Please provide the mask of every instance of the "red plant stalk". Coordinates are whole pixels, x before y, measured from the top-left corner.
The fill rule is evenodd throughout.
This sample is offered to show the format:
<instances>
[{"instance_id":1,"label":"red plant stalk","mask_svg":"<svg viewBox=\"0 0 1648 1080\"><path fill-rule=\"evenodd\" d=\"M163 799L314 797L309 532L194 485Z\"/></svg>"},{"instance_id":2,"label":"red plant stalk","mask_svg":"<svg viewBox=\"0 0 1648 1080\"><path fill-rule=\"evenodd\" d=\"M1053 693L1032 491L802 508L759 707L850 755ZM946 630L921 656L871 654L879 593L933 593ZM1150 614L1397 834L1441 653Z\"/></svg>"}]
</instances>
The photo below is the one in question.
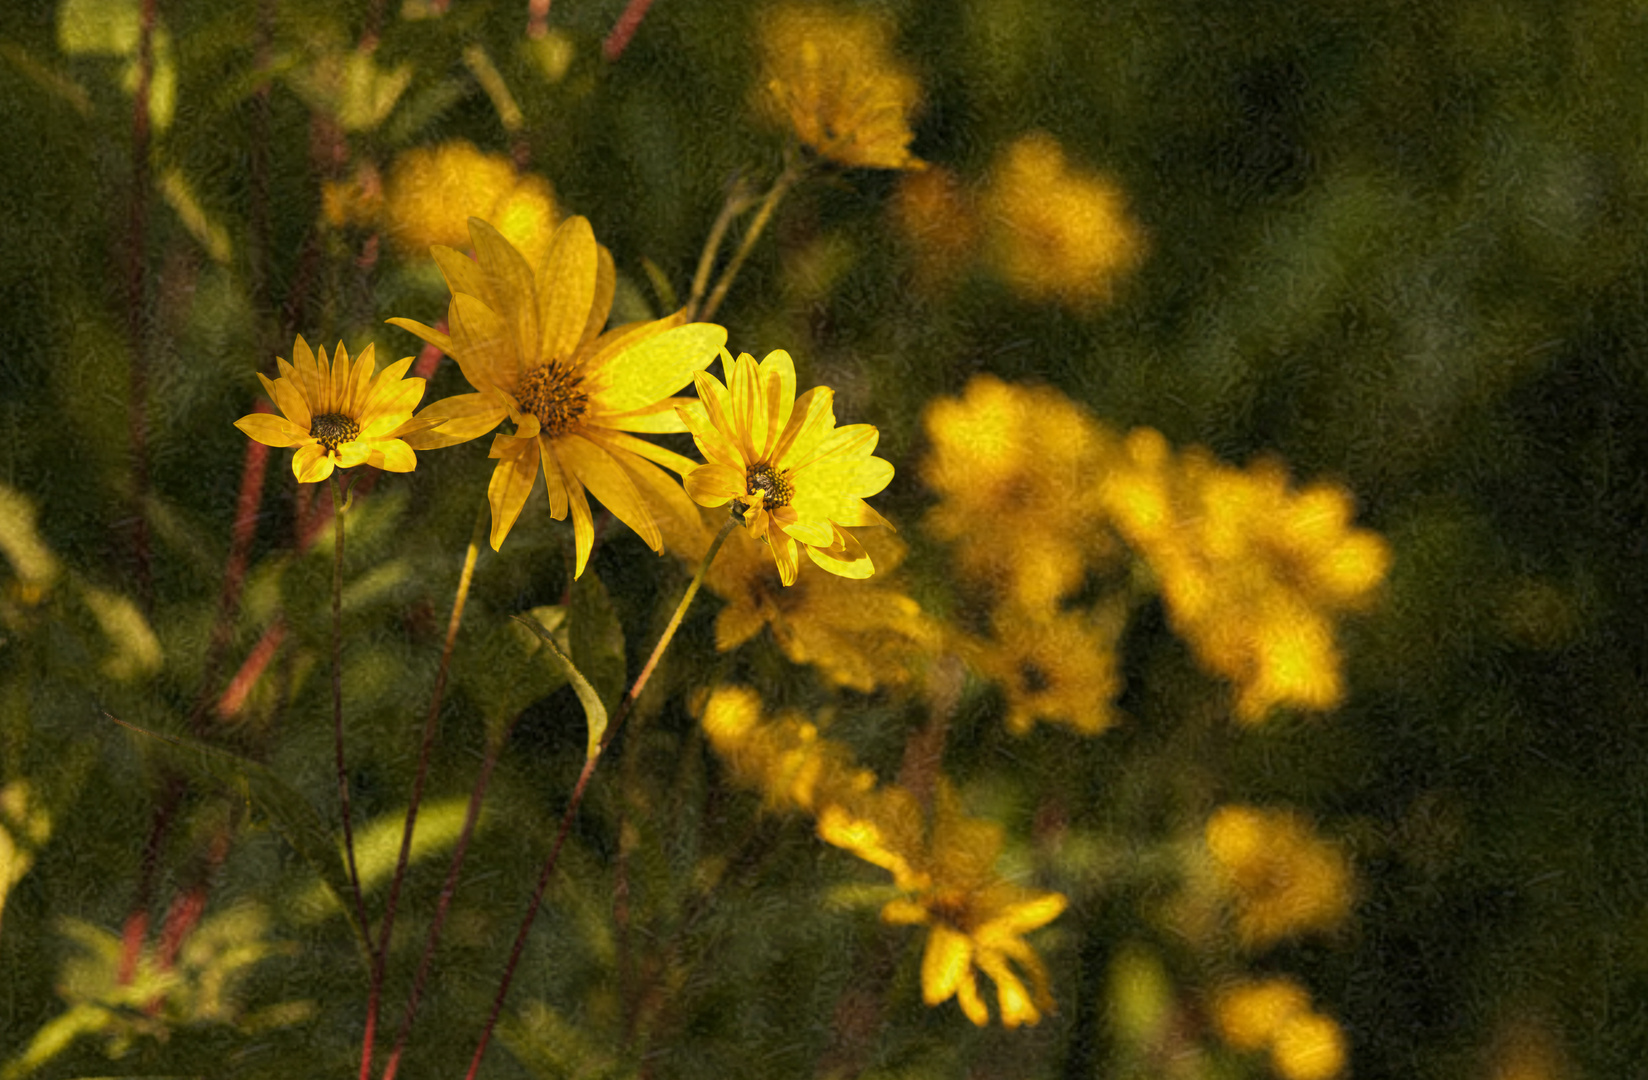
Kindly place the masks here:
<instances>
[{"instance_id":1,"label":"red plant stalk","mask_svg":"<svg viewBox=\"0 0 1648 1080\"><path fill-rule=\"evenodd\" d=\"M603 44L603 55L606 61L613 62L619 59L638 29L653 1L654 0L630 0Z\"/></svg>"}]
</instances>

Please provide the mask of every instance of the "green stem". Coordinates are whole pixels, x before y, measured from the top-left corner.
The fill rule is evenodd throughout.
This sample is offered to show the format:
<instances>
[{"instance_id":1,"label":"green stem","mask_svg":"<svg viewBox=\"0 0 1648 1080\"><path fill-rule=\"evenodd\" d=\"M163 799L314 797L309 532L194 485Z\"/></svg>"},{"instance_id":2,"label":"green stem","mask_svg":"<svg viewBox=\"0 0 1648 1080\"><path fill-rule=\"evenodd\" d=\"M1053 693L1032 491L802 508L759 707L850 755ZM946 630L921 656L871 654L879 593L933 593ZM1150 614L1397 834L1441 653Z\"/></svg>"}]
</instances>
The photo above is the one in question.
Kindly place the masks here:
<instances>
[{"instance_id":1,"label":"green stem","mask_svg":"<svg viewBox=\"0 0 1648 1080\"><path fill-rule=\"evenodd\" d=\"M451 659L488 518L489 506L484 502L477 515L465 556L425 725L397 863L387 898L372 972L366 1025L363 1040L360 1080L369 1080L376 1025L380 1010L388 948L400 892L408 865L417 816L426 779Z\"/></svg>"},{"instance_id":2,"label":"green stem","mask_svg":"<svg viewBox=\"0 0 1648 1080\"><path fill-rule=\"evenodd\" d=\"M685 307L686 320L690 322L696 319L698 309L707 290L715 259L731 223L752 204L747 178L740 176L736 180L730 193L711 229L701 253L692 284L689 299Z\"/></svg>"},{"instance_id":3,"label":"green stem","mask_svg":"<svg viewBox=\"0 0 1648 1080\"><path fill-rule=\"evenodd\" d=\"M699 317L703 320L711 319L724 299L727 292L772 216L778 204L786 193L802 179L806 172L805 166L791 160L765 197L756 215L739 246L707 300Z\"/></svg>"},{"instance_id":4,"label":"green stem","mask_svg":"<svg viewBox=\"0 0 1648 1080\"><path fill-rule=\"evenodd\" d=\"M340 806L347 864L357 916L370 958L373 954L352 833L352 815L344 747L342 703L342 650L341 601L345 540L344 518L347 508L342 496L338 477L335 470L330 476L329 487L333 508L334 548L332 591L331 689L333 701L335 758Z\"/></svg>"},{"instance_id":5,"label":"green stem","mask_svg":"<svg viewBox=\"0 0 1648 1080\"><path fill-rule=\"evenodd\" d=\"M533 896L517 934L501 981L466 1078L472 1080L476 1077L525 946L527 937L557 863L558 857L597 764L620 729L670 643L701 586L709 568L725 540L738 521L730 517L712 542L689 587L676 609L647 662L620 704L615 717L604 733L595 753L588 756L570 797L556 837L540 873Z\"/></svg>"}]
</instances>

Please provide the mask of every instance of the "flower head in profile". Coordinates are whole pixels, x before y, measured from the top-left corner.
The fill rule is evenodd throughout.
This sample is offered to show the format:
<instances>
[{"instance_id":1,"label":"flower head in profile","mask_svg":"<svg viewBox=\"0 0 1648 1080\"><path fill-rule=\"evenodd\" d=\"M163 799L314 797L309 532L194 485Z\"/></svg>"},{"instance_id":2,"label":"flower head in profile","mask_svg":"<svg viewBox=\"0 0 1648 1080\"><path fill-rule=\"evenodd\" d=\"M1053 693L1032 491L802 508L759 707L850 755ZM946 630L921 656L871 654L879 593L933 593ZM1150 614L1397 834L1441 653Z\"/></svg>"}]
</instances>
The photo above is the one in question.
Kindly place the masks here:
<instances>
[{"instance_id":1,"label":"flower head in profile","mask_svg":"<svg viewBox=\"0 0 1648 1080\"><path fill-rule=\"evenodd\" d=\"M908 121L920 98L920 84L889 51L890 27L884 20L868 13L850 14L823 7L788 5L767 13L759 30L764 56L764 80L769 110L788 120L801 141L825 158L846 166L894 169L919 169L925 165L907 151L912 135Z\"/></svg>"},{"instance_id":2,"label":"flower head in profile","mask_svg":"<svg viewBox=\"0 0 1648 1080\"><path fill-rule=\"evenodd\" d=\"M681 315L602 331L610 312L616 279L611 255L596 242L587 219L573 216L555 230L541 264L534 267L490 223L471 218L470 234L478 260L441 245L431 250L452 291L448 334L407 319L388 320L451 354L476 392L438 400L419 415L437 425L413 437L417 449L454 445L482 436L508 418L515 430L495 435L489 456L498 460L488 491L492 511L491 544L496 551L516 522L541 468L553 517L573 519L577 575L583 572L593 546L594 529L586 489L657 552L663 550L658 515L696 516L679 483L658 468L660 464L681 474L694 467L689 459L627 433L683 431L673 395L712 359L725 340L725 329L708 323L685 324Z\"/></svg>"},{"instance_id":3,"label":"flower head in profile","mask_svg":"<svg viewBox=\"0 0 1648 1080\"><path fill-rule=\"evenodd\" d=\"M277 357L279 377L273 380L259 374L266 391L282 414L252 413L234 424L254 440L273 447L297 447L292 470L300 483L325 481L334 469L366 464L388 471L407 472L416 468L416 454L407 440L426 424L412 420L412 412L424 393L424 378L403 378L414 359L407 356L374 375L374 347L369 345L352 364L341 341L330 360L323 348L317 356L300 335L295 341L292 363Z\"/></svg>"},{"instance_id":4,"label":"flower head in profile","mask_svg":"<svg viewBox=\"0 0 1648 1080\"><path fill-rule=\"evenodd\" d=\"M874 574L874 562L856 537L844 531L843 526L891 525L863 500L883 490L894 474L892 464L872 455L880 434L868 423L836 428L831 388L816 387L796 397L794 362L785 351L775 351L759 364L748 354L722 357L729 385L701 371L694 376L700 399L678 409L707 463L685 474L686 491L701 506L731 505L753 537L767 541L786 586L797 581L800 546L818 567L844 578L866 578Z\"/></svg>"}]
</instances>

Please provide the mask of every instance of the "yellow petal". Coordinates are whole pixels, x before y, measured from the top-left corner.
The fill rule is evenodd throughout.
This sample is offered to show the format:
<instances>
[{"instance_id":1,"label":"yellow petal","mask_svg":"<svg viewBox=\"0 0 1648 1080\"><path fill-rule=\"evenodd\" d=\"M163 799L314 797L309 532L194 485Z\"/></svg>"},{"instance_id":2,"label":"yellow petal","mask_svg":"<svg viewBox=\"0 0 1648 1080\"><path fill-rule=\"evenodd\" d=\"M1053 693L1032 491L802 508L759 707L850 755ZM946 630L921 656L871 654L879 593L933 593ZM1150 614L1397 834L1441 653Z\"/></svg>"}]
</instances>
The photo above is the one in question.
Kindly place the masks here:
<instances>
[{"instance_id":1,"label":"yellow petal","mask_svg":"<svg viewBox=\"0 0 1648 1080\"><path fill-rule=\"evenodd\" d=\"M692 403L696 400L684 397L667 397L644 408L621 413L586 413L584 420L585 425L625 431L649 433L680 433L688 429L676 410Z\"/></svg>"},{"instance_id":2,"label":"yellow petal","mask_svg":"<svg viewBox=\"0 0 1648 1080\"><path fill-rule=\"evenodd\" d=\"M488 497L492 512L491 545L495 551L500 549L501 544L517 520L538 473L539 464L536 439L519 439L499 434L494 440L489 456L500 459L489 484Z\"/></svg>"},{"instance_id":3,"label":"yellow petal","mask_svg":"<svg viewBox=\"0 0 1648 1080\"><path fill-rule=\"evenodd\" d=\"M688 495L699 505L714 507L725 505L731 499L744 497L746 490L745 475L739 471L720 464L707 464L690 471L684 478L684 485Z\"/></svg>"},{"instance_id":4,"label":"yellow petal","mask_svg":"<svg viewBox=\"0 0 1648 1080\"><path fill-rule=\"evenodd\" d=\"M546 492L551 505L551 515L556 521L565 520L569 511L568 476L555 451L556 441L546 438L537 438L539 452L546 482Z\"/></svg>"},{"instance_id":5,"label":"yellow petal","mask_svg":"<svg viewBox=\"0 0 1648 1080\"><path fill-rule=\"evenodd\" d=\"M597 261L595 285L588 319L580 339L580 346L596 338L604 328L609 316L616 288L616 271L610 251L605 246L597 245Z\"/></svg>"},{"instance_id":6,"label":"yellow petal","mask_svg":"<svg viewBox=\"0 0 1648 1080\"><path fill-rule=\"evenodd\" d=\"M333 352L327 389L321 409L322 414L343 412L348 402L350 362L345 345L340 341ZM325 354L323 349L319 355L323 368L325 363Z\"/></svg>"},{"instance_id":7,"label":"yellow petal","mask_svg":"<svg viewBox=\"0 0 1648 1080\"><path fill-rule=\"evenodd\" d=\"M373 455L374 449L372 444L358 440L351 440L340 445L334 455L336 466L343 469L353 468L368 461Z\"/></svg>"},{"instance_id":8,"label":"yellow petal","mask_svg":"<svg viewBox=\"0 0 1648 1080\"><path fill-rule=\"evenodd\" d=\"M605 369L608 385L599 395L600 412L627 412L655 404L693 381L693 375L713 361L726 339L726 329L715 324L693 323L673 329L651 338L615 357Z\"/></svg>"},{"instance_id":9,"label":"yellow petal","mask_svg":"<svg viewBox=\"0 0 1648 1080\"><path fill-rule=\"evenodd\" d=\"M967 937L942 923L935 923L930 931L923 954L921 977L924 1004L935 1006L947 1000L955 994L971 969L972 945Z\"/></svg>"},{"instance_id":10,"label":"yellow petal","mask_svg":"<svg viewBox=\"0 0 1648 1080\"><path fill-rule=\"evenodd\" d=\"M623 468L606 449L576 434L570 434L556 440L557 454L579 481L619 520L630 526L653 551L662 553L662 538L648 508Z\"/></svg>"},{"instance_id":11,"label":"yellow petal","mask_svg":"<svg viewBox=\"0 0 1648 1080\"><path fill-rule=\"evenodd\" d=\"M727 652L740 646L754 636L765 626L767 621L765 615L752 605L730 603L719 613L716 624L716 647L718 651Z\"/></svg>"},{"instance_id":12,"label":"yellow petal","mask_svg":"<svg viewBox=\"0 0 1648 1080\"><path fill-rule=\"evenodd\" d=\"M593 529L592 518L582 486L574 478L569 478L568 491L571 514L573 522L576 554L574 579L580 577L586 567L593 545Z\"/></svg>"},{"instance_id":13,"label":"yellow petal","mask_svg":"<svg viewBox=\"0 0 1648 1080\"><path fill-rule=\"evenodd\" d=\"M356 360L353 368L347 375L348 382L343 410L346 414L364 423L363 417L368 393L373 383L373 373L375 365L375 345L369 344ZM406 366L410 367L410 357Z\"/></svg>"},{"instance_id":14,"label":"yellow petal","mask_svg":"<svg viewBox=\"0 0 1648 1080\"><path fill-rule=\"evenodd\" d=\"M827 387L816 387L803 394L776 449L776 461L782 468L794 470L810 462L816 454L817 447L834 431L833 390Z\"/></svg>"},{"instance_id":15,"label":"yellow petal","mask_svg":"<svg viewBox=\"0 0 1648 1080\"><path fill-rule=\"evenodd\" d=\"M415 451L402 439L383 439L372 442L374 454L370 462L374 467L391 472L410 472L416 469L417 462Z\"/></svg>"},{"instance_id":16,"label":"yellow petal","mask_svg":"<svg viewBox=\"0 0 1648 1080\"><path fill-rule=\"evenodd\" d=\"M326 385L321 376L316 358L308 343L300 335L295 340L291 365L297 374L300 388L312 411L325 411L321 406L325 393Z\"/></svg>"},{"instance_id":17,"label":"yellow petal","mask_svg":"<svg viewBox=\"0 0 1648 1080\"><path fill-rule=\"evenodd\" d=\"M299 447L293 459L293 469L296 479L301 483L312 483L322 481L331 475L335 465L323 446L317 442L310 442Z\"/></svg>"},{"instance_id":18,"label":"yellow petal","mask_svg":"<svg viewBox=\"0 0 1648 1080\"><path fill-rule=\"evenodd\" d=\"M441 270L451 293L464 293L474 296L490 306L499 307L503 301L489 289L486 275L476 261L467 255L445 245L433 245L429 251Z\"/></svg>"},{"instance_id":19,"label":"yellow petal","mask_svg":"<svg viewBox=\"0 0 1648 1080\"><path fill-rule=\"evenodd\" d=\"M266 413L253 413L235 421L235 426L257 442L274 447L294 446L310 439L308 430L299 428L287 419Z\"/></svg>"},{"instance_id":20,"label":"yellow petal","mask_svg":"<svg viewBox=\"0 0 1648 1080\"><path fill-rule=\"evenodd\" d=\"M643 441L620 436L623 441L614 440L615 433L585 431L584 437L606 449L624 470L647 507L661 535L664 548L676 552L686 551L701 540L703 525L701 514L678 480L654 465L645 455L624 451L629 444L651 446Z\"/></svg>"},{"instance_id":21,"label":"yellow petal","mask_svg":"<svg viewBox=\"0 0 1648 1080\"><path fill-rule=\"evenodd\" d=\"M587 426L583 431L584 435L610 448L624 449L642 458L669 469L682 476L698 467L699 463L658 445L629 435L623 432Z\"/></svg>"},{"instance_id":22,"label":"yellow petal","mask_svg":"<svg viewBox=\"0 0 1648 1080\"><path fill-rule=\"evenodd\" d=\"M465 294L458 294L453 297L449 310L449 318L456 350L453 354L468 381L479 391L500 390L513 392L518 385L522 365L514 346L511 327L501 315L477 299Z\"/></svg>"},{"instance_id":23,"label":"yellow petal","mask_svg":"<svg viewBox=\"0 0 1648 1080\"><path fill-rule=\"evenodd\" d=\"M538 297L540 334L536 356L543 360L572 358L576 353L586 326L592 320L598 272L597 246L588 219L575 215L562 223L552 236L540 276ZM603 324L607 315L604 311L600 317Z\"/></svg>"},{"instance_id":24,"label":"yellow petal","mask_svg":"<svg viewBox=\"0 0 1648 1080\"><path fill-rule=\"evenodd\" d=\"M272 381L260 373L258 376L269 396L281 413L297 427L306 432L311 428L312 416L308 403L304 398L298 385L293 379L283 378Z\"/></svg>"},{"instance_id":25,"label":"yellow petal","mask_svg":"<svg viewBox=\"0 0 1648 1080\"><path fill-rule=\"evenodd\" d=\"M765 456L775 456L775 443L788 425L796 399L796 378L793 360L785 350L774 350L759 365L767 430L763 434L767 448Z\"/></svg>"},{"instance_id":26,"label":"yellow petal","mask_svg":"<svg viewBox=\"0 0 1648 1080\"><path fill-rule=\"evenodd\" d=\"M789 586L795 583L799 569L799 557L795 541L778 530L770 530L768 536L783 586Z\"/></svg>"},{"instance_id":27,"label":"yellow petal","mask_svg":"<svg viewBox=\"0 0 1648 1080\"><path fill-rule=\"evenodd\" d=\"M480 218L469 218L469 233L493 302L488 305L500 316L510 335L515 354L530 366L538 355L539 332L537 303L533 270L512 244L489 223Z\"/></svg>"},{"instance_id":28,"label":"yellow petal","mask_svg":"<svg viewBox=\"0 0 1648 1080\"><path fill-rule=\"evenodd\" d=\"M448 355L453 355L452 341L449 335L441 332L410 319L396 317L386 320L388 324L404 329L428 343L433 345Z\"/></svg>"},{"instance_id":29,"label":"yellow petal","mask_svg":"<svg viewBox=\"0 0 1648 1080\"><path fill-rule=\"evenodd\" d=\"M497 405L495 400L484 394L474 393L453 396L434 402L417 414L421 418L437 420L437 426L407 436L408 443L415 450L440 448L466 442L485 434L500 423L507 415L507 410Z\"/></svg>"},{"instance_id":30,"label":"yellow petal","mask_svg":"<svg viewBox=\"0 0 1648 1080\"><path fill-rule=\"evenodd\" d=\"M868 578L874 574L875 568L870 556L854 536L837 530L838 543L829 548L807 546L806 551L813 562L822 569L844 578L860 580Z\"/></svg>"},{"instance_id":31,"label":"yellow petal","mask_svg":"<svg viewBox=\"0 0 1648 1080\"><path fill-rule=\"evenodd\" d=\"M747 465L741 453L713 422L713 415L708 411L706 400L702 399L678 409L678 413L684 425L690 432L699 451L708 461L734 469L742 473L747 471ZM700 373L697 378L718 385L713 379Z\"/></svg>"}]
</instances>

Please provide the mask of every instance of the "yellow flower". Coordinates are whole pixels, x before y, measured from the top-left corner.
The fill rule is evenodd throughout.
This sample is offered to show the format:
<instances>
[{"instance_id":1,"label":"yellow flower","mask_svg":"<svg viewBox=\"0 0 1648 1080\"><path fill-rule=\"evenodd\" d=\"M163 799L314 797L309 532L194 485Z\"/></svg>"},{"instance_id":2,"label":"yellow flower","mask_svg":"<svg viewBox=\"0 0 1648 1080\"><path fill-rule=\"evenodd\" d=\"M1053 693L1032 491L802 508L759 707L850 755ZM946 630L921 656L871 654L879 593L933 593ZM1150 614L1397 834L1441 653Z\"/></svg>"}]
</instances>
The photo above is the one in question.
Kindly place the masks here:
<instances>
[{"instance_id":1,"label":"yellow flower","mask_svg":"<svg viewBox=\"0 0 1648 1080\"><path fill-rule=\"evenodd\" d=\"M1302 986L1288 978L1271 978L1258 981L1245 981L1222 987L1215 995L1212 1010L1215 1025L1224 1041L1233 1048L1245 1052L1261 1050L1270 1045L1284 1024L1295 1016L1310 1012L1310 995Z\"/></svg>"},{"instance_id":2,"label":"yellow flower","mask_svg":"<svg viewBox=\"0 0 1648 1080\"><path fill-rule=\"evenodd\" d=\"M708 323L684 324L681 315L602 331L610 312L616 277L610 254L596 243L587 219L573 216L556 229L541 264L534 268L490 223L472 218L469 231L479 262L445 246L431 250L453 293L449 314L450 336L406 318L388 320L451 354L476 392L442 399L419 414L440 425L413 437L418 449L452 445L477 438L508 418L516 430L495 435L489 456L499 460L487 492L492 510L491 546L498 549L518 517L542 466L553 518L574 520L577 574L584 572L593 544L593 523L585 488L657 552L663 547L655 515L696 516L679 485L655 465L683 472L693 467L691 460L626 433L683 431L672 395L712 358L725 339L725 329Z\"/></svg>"},{"instance_id":3,"label":"yellow flower","mask_svg":"<svg viewBox=\"0 0 1648 1080\"><path fill-rule=\"evenodd\" d=\"M1037 720L1063 722L1082 734L1096 734L1109 727L1115 718L1110 706L1122 687L1115 650L1126 616L1118 611L1095 615L1051 610L1034 614L1015 604L998 607L991 618L995 641L980 647L974 665L1002 686L1009 706L1005 726L1016 735L1026 734Z\"/></svg>"},{"instance_id":4,"label":"yellow flower","mask_svg":"<svg viewBox=\"0 0 1648 1080\"><path fill-rule=\"evenodd\" d=\"M762 790L773 808L816 812L819 807L852 798L875 787L874 775L854 762L850 747L822 736L816 725L792 713L770 720L763 718L760 697L751 689L740 687L717 687L705 705L701 724L712 746L728 764L734 776L745 784Z\"/></svg>"},{"instance_id":5,"label":"yellow flower","mask_svg":"<svg viewBox=\"0 0 1648 1080\"><path fill-rule=\"evenodd\" d=\"M909 118L920 98L919 82L889 53L891 27L885 20L868 13L846 14L826 7L784 6L767 13L760 27L768 110L788 119L801 141L824 157L847 166L895 169L922 169L923 163L909 153Z\"/></svg>"},{"instance_id":6,"label":"yellow flower","mask_svg":"<svg viewBox=\"0 0 1648 1080\"><path fill-rule=\"evenodd\" d=\"M1079 309L1110 299L1115 279L1137 265L1143 257L1144 241L1139 228L1126 216L1122 192L1108 179L1069 168L1059 142L1043 132L1026 135L1007 147L996 164L987 198L987 219L996 226L992 245L998 270L1013 289L1031 300L1057 299Z\"/></svg>"},{"instance_id":7,"label":"yellow flower","mask_svg":"<svg viewBox=\"0 0 1648 1080\"><path fill-rule=\"evenodd\" d=\"M706 578L707 586L728 601L716 620L716 647L722 651L735 649L768 626L781 650L793 663L814 665L830 683L868 693L879 685L901 685L913 677L923 657L937 649L938 629L916 602L893 586L846 579L802 565L795 586L774 588L762 544L741 531L726 542ZM900 565L907 549L897 537L876 531L862 541L882 574Z\"/></svg>"},{"instance_id":8,"label":"yellow flower","mask_svg":"<svg viewBox=\"0 0 1648 1080\"><path fill-rule=\"evenodd\" d=\"M1283 1024L1271 1046L1271 1061L1276 1072L1286 1080L1330 1080L1344 1071L1348 1060L1348 1050L1344 1034L1338 1023L1329 1017L1313 1012L1294 1015Z\"/></svg>"},{"instance_id":9,"label":"yellow flower","mask_svg":"<svg viewBox=\"0 0 1648 1080\"><path fill-rule=\"evenodd\" d=\"M399 155L391 168L382 201L388 235L402 250L420 255L436 244L459 248L468 244L468 219L477 216L493 224L535 268L540 264L559 216L548 181L534 174L520 174L507 156L483 153L467 141L458 140L431 147L416 147Z\"/></svg>"},{"instance_id":10,"label":"yellow flower","mask_svg":"<svg viewBox=\"0 0 1648 1080\"><path fill-rule=\"evenodd\" d=\"M933 449L923 464L923 478L942 498L926 519L929 528L938 538L955 543L958 566L970 579L999 590L1029 609L1049 608L1082 585L1092 550L1106 533L1098 510L1081 493L1102 476L1116 441L1075 404L1053 388L1014 386L987 374L970 379L961 399L941 398L928 405L923 421Z\"/></svg>"},{"instance_id":11,"label":"yellow flower","mask_svg":"<svg viewBox=\"0 0 1648 1080\"><path fill-rule=\"evenodd\" d=\"M254 412L234 424L257 442L276 447L297 447L292 466L299 483L327 480L334 468L348 468L365 463L387 471L406 472L416 469L416 455L406 439L426 425L412 419L412 412L423 394L425 379L402 377L414 361L410 356L396 362L374 376L374 347L369 345L352 365L341 341L330 361L323 348L317 357L301 336L296 339L291 365L277 357L279 377L273 380L258 374L269 396L284 416Z\"/></svg>"},{"instance_id":12,"label":"yellow flower","mask_svg":"<svg viewBox=\"0 0 1648 1080\"><path fill-rule=\"evenodd\" d=\"M874 563L858 539L843 530L843 526L890 525L862 500L883 490L894 474L892 464L872 455L880 434L868 423L836 429L832 389L816 387L796 398L794 365L787 352L775 351L759 364L746 353L734 361L723 352L730 388L702 370L693 375L700 398L678 410L706 462L685 475L686 492L700 505L714 507L730 503L753 537L767 541L785 586L795 584L799 569L798 543L819 568L847 578L867 578L874 573Z\"/></svg>"},{"instance_id":13,"label":"yellow flower","mask_svg":"<svg viewBox=\"0 0 1648 1080\"><path fill-rule=\"evenodd\" d=\"M1237 932L1247 946L1260 948L1297 933L1332 930L1348 917L1353 901L1352 876L1348 861L1338 848L1318 836L1303 819L1288 811L1269 811L1247 806L1231 805L1220 808L1205 825L1205 841L1221 880L1235 902Z\"/></svg>"}]
</instances>

